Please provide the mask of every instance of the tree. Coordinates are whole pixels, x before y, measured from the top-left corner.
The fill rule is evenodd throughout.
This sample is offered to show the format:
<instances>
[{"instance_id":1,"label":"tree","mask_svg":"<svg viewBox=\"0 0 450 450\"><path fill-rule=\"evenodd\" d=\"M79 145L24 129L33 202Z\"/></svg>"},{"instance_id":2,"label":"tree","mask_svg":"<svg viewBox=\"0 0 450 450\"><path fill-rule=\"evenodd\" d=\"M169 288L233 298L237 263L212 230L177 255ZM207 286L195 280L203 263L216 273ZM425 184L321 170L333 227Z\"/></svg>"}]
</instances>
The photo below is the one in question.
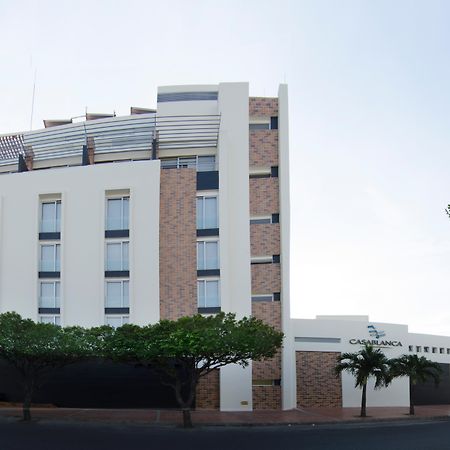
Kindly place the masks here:
<instances>
[{"instance_id":1,"label":"tree","mask_svg":"<svg viewBox=\"0 0 450 450\"><path fill-rule=\"evenodd\" d=\"M175 321L163 320L156 324L143 327L132 325L124 325L112 333L103 327L98 330L99 341L103 343L104 354L115 360L122 361L138 361L147 365L161 374L162 381L173 389L177 401L182 411L184 427L192 427L191 412L195 398L196 388L200 379L212 371L229 364L237 364L243 367L247 366L250 360L258 360L273 357L282 344L283 334L259 320L252 318L244 318L237 321L234 314L221 313L213 316L196 315L191 317L183 317Z\"/></svg>"},{"instance_id":2,"label":"tree","mask_svg":"<svg viewBox=\"0 0 450 450\"><path fill-rule=\"evenodd\" d=\"M405 376L409 377L410 416L415 414L414 405L412 395L412 386L421 383L425 383L429 379L433 379L436 385L440 383L440 375L442 370L439 364L428 359L422 356L420 357L416 355L402 355L401 357L391 360L391 365L392 375L395 377L401 377Z\"/></svg>"},{"instance_id":3,"label":"tree","mask_svg":"<svg viewBox=\"0 0 450 450\"><path fill-rule=\"evenodd\" d=\"M91 354L91 346L85 330L79 327L62 328L52 324L36 323L30 319L23 319L19 314L12 312L0 314L0 358L10 364L18 373L22 382L24 390L23 411L23 421L31 421L31 414L30 410L33 394L45 382L44 377L50 370L68 365L86 358Z\"/></svg>"},{"instance_id":4,"label":"tree","mask_svg":"<svg viewBox=\"0 0 450 450\"><path fill-rule=\"evenodd\" d=\"M372 376L375 380L375 390L389 385L391 381L390 367L388 359L380 349L375 349L371 344L366 344L360 351L353 353L344 353L338 357L338 362L335 368L335 372L338 377L344 371L351 373L355 378L355 387L362 389L361 409L360 414L361 417L366 417L366 400L367 382Z\"/></svg>"}]
</instances>

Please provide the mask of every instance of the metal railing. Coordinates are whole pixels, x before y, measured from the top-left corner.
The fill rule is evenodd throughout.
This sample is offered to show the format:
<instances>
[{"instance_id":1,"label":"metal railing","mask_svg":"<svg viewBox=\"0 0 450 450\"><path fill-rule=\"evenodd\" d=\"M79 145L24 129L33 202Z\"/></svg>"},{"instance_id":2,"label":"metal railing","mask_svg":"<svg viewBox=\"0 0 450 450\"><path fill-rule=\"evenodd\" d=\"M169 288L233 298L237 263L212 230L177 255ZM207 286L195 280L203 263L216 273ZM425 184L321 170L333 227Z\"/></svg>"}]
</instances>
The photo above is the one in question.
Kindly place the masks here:
<instances>
[{"instance_id":1,"label":"metal railing","mask_svg":"<svg viewBox=\"0 0 450 450\"><path fill-rule=\"evenodd\" d=\"M19 155L31 157L35 161L72 157L81 157L83 153L83 146L90 148L94 154L103 154L123 152L148 152L152 150L153 141L156 140L159 151L169 149L189 149L194 148L217 147L220 122L220 115L195 115L159 116L154 113L92 120L47 128L35 131L0 136L0 166L16 163Z\"/></svg>"}]
</instances>

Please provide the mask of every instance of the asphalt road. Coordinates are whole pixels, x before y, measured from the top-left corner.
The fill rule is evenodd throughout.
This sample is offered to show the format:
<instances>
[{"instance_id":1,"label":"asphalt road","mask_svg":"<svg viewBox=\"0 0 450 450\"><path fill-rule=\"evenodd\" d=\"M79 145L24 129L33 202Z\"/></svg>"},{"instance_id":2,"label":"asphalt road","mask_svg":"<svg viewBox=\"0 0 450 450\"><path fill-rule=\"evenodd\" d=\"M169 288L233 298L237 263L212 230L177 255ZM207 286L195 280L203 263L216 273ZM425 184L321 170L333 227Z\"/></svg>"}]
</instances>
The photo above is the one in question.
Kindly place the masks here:
<instances>
[{"instance_id":1,"label":"asphalt road","mask_svg":"<svg viewBox=\"0 0 450 450\"><path fill-rule=\"evenodd\" d=\"M291 426L255 427L207 427L190 430L136 426L121 426L73 423L36 422L28 424L10 421L0 421L0 450L22 450L26 449L41 450L104 450L119 449L160 450L196 449L225 450L251 449L266 450L342 450L450 450L450 421L436 422L352 425Z\"/></svg>"}]
</instances>

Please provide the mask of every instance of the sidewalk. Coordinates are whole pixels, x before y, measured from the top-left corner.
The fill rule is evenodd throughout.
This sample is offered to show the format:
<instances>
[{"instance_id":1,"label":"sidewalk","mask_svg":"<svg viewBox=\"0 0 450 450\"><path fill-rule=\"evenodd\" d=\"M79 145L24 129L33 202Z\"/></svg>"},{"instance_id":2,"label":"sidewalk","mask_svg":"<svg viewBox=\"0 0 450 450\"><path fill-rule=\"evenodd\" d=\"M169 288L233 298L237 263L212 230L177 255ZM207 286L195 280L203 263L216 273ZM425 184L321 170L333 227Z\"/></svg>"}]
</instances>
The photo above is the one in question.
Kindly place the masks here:
<instances>
[{"instance_id":1,"label":"sidewalk","mask_svg":"<svg viewBox=\"0 0 450 450\"><path fill-rule=\"evenodd\" d=\"M194 425L233 425L238 426L304 424L345 423L351 422L360 423L397 420L427 420L448 418L450 414L450 405L435 405L431 406L416 406L416 416L409 416L407 408L367 407L368 417L364 419L359 417L359 408L305 408L287 411L268 410L249 412L222 412L215 410L201 410L192 412L192 418ZM99 409L39 408L32 408L33 420L46 420L92 422L110 424L164 425L179 426L182 422L181 412L177 410L116 409ZM0 418L21 418L21 407L0 407Z\"/></svg>"}]
</instances>

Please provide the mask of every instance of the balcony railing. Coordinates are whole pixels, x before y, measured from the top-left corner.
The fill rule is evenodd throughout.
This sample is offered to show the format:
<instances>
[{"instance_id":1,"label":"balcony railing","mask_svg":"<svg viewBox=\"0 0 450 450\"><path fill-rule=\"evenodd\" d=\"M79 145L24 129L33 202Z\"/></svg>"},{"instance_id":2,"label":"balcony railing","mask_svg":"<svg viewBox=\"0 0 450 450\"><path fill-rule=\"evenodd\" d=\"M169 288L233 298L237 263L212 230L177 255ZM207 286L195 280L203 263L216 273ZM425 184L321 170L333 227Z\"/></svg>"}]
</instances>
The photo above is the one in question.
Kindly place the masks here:
<instances>
[{"instance_id":1,"label":"balcony railing","mask_svg":"<svg viewBox=\"0 0 450 450\"><path fill-rule=\"evenodd\" d=\"M188 149L217 147L220 122L220 115L212 115L158 116L155 112L122 117L117 117L85 121L16 134L0 136L0 166L16 164L19 156L39 161L71 157L82 157L84 148L88 148L95 155L125 152L147 152L149 158L156 143L158 151L173 149Z\"/></svg>"}]
</instances>

